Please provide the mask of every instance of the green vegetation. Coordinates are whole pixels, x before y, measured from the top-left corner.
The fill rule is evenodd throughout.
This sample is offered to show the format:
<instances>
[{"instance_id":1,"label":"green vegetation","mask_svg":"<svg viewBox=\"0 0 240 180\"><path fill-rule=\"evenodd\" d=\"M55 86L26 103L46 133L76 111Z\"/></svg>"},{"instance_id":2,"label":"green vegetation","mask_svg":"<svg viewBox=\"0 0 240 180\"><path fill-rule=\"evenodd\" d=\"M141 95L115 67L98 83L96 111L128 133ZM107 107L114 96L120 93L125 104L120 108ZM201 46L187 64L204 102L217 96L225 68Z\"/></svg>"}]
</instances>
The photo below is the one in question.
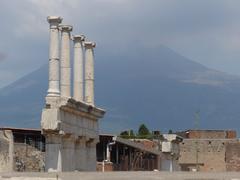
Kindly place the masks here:
<instances>
[{"instance_id":1,"label":"green vegetation","mask_svg":"<svg viewBox=\"0 0 240 180\"><path fill-rule=\"evenodd\" d=\"M138 132L137 133L133 133L135 132L131 129L132 130L127 130L123 131L120 133L120 137L128 139L153 139L154 137L154 136L149 130L145 124L141 124L138 129Z\"/></svg>"},{"instance_id":2,"label":"green vegetation","mask_svg":"<svg viewBox=\"0 0 240 180\"><path fill-rule=\"evenodd\" d=\"M138 138L140 138L147 139L152 137L152 132L151 134L148 128L147 128L145 124L141 124L139 127L138 132L137 136L138 134Z\"/></svg>"},{"instance_id":3,"label":"green vegetation","mask_svg":"<svg viewBox=\"0 0 240 180\"><path fill-rule=\"evenodd\" d=\"M128 130L130 131L124 131L120 133L120 137L128 139L132 139L136 138L136 137L133 130Z\"/></svg>"},{"instance_id":4,"label":"green vegetation","mask_svg":"<svg viewBox=\"0 0 240 180\"><path fill-rule=\"evenodd\" d=\"M169 128L168 134L173 134L173 131L170 129Z\"/></svg>"}]
</instances>

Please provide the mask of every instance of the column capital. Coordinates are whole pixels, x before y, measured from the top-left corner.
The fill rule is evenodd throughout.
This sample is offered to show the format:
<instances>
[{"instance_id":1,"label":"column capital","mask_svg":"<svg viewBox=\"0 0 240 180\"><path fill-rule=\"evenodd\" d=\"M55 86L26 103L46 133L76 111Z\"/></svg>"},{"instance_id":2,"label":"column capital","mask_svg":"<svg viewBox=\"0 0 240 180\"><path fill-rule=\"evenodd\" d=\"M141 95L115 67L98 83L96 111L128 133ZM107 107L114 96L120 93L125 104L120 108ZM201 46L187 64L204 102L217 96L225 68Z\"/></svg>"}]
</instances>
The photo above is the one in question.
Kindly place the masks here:
<instances>
[{"instance_id":1,"label":"column capital","mask_svg":"<svg viewBox=\"0 0 240 180\"><path fill-rule=\"evenodd\" d=\"M73 29L74 28L70 25L60 25L59 27L60 31L65 32L71 32Z\"/></svg>"},{"instance_id":2,"label":"column capital","mask_svg":"<svg viewBox=\"0 0 240 180\"><path fill-rule=\"evenodd\" d=\"M47 20L50 25L50 28L57 28L60 23L62 22L62 18L59 16L49 16L48 15Z\"/></svg>"},{"instance_id":3,"label":"column capital","mask_svg":"<svg viewBox=\"0 0 240 180\"><path fill-rule=\"evenodd\" d=\"M85 38L87 38L83 35L73 35L72 38L73 41L76 42L80 42L85 41Z\"/></svg>"},{"instance_id":4,"label":"column capital","mask_svg":"<svg viewBox=\"0 0 240 180\"><path fill-rule=\"evenodd\" d=\"M87 49L92 49L96 47L96 43L94 42L93 42L88 41L84 42L84 47Z\"/></svg>"}]
</instances>

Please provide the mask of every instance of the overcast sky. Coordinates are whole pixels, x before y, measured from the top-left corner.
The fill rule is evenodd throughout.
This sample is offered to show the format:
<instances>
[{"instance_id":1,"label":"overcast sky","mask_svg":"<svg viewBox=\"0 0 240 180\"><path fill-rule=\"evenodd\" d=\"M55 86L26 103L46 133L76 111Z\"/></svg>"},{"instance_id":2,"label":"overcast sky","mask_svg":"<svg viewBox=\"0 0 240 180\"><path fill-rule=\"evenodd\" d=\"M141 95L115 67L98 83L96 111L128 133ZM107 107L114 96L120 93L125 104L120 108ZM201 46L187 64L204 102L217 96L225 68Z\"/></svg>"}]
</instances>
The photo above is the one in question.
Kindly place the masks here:
<instances>
[{"instance_id":1,"label":"overcast sky","mask_svg":"<svg viewBox=\"0 0 240 180\"><path fill-rule=\"evenodd\" d=\"M20 0L0 0L0 88L28 73L38 68L42 65L48 62L48 24L45 18L49 15L59 15L63 17L63 24L70 24L74 26L74 34L84 33L91 40L95 40L100 47L112 47L112 51L127 47L131 47L136 42L148 46L164 45L185 56L208 67L234 74L240 75L240 0Z\"/></svg>"}]
</instances>

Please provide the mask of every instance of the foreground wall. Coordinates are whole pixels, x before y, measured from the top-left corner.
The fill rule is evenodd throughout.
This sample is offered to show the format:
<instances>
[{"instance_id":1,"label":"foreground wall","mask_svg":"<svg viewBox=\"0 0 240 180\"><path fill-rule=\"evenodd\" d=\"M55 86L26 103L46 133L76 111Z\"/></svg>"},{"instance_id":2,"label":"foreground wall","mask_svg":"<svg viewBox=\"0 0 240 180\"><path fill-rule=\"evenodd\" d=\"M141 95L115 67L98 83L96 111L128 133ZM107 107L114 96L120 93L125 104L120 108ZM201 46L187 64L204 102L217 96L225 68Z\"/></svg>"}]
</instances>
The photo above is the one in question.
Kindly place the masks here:
<instances>
[{"instance_id":1,"label":"foreground wall","mask_svg":"<svg viewBox=\"0 0 240 180\"><path fill-rule=\"evenodd\" d=\"M80 180L78 179L85 180L140 180L194 180L239 180L240 178L240 174L238 173L210 173L190 172L186 173L180 172L170 172L172 173L164 172L143 172L137 171L139 172L109 172L105 173L93 172L87 172L89 173L83 172L61 173L56 174L54 173L27 173L15 174L17 173L0 174L0 179L9 180Z\"/></svg>"}]
</instances>

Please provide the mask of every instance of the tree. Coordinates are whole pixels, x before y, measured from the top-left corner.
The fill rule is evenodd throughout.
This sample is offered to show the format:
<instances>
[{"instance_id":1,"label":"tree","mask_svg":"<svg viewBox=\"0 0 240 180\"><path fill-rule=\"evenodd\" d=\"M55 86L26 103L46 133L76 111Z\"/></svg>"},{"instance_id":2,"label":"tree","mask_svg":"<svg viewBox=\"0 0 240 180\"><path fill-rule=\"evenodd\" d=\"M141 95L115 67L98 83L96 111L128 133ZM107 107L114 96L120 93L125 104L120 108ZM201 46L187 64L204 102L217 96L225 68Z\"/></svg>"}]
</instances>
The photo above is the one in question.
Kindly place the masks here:
<instances>
[{"instance_id":1,"label":"tree","mask_svg":"<svg viewBox=\"0 0 240 180\"><path fill-rule=\"evenodd\" d=\"M128 131L122 131L120 134L120 136L128 136L129 135Z\"/></svg>"},{"instance_id":2,"label":"tree","mask_svg":"<svg viewBox=\"0 0 240 180\"><path fill-rule=\"evenodd\" d=\"M130 138L131 137L135 137L134 131L131 129L129 133Z\"/></svg>"},{"instance_id":3,"label":"tree","mask_svg":"<svg viewBox=\"0 0 240 180\"><path fill-rule=\"evenodd\" d=\"M173 131L170 129L169 128L168 134L173 134Z\"/></svg>"},{"instance_id":4,"label":"tree","mask_svg":"<svg viewBox=\"0 0 240 180\"><path fill-rule=\"evenodd\" d=\"M131 129L132 130L127 130L123 131L120 133L120 137L128 139L135 138L135 135L133 130Z\"/></svg>"},{"instance_id":5,"label":"tree","mask_svg":"<svg viewBox=\"0 0 240 180\"><path fill-rule=\"evenodd\" d=\"M151 135L149 130L146 126L145 124L142 124L139 126L138 133L139 138L147 138Z\"/></svg>"}]
</instances>

